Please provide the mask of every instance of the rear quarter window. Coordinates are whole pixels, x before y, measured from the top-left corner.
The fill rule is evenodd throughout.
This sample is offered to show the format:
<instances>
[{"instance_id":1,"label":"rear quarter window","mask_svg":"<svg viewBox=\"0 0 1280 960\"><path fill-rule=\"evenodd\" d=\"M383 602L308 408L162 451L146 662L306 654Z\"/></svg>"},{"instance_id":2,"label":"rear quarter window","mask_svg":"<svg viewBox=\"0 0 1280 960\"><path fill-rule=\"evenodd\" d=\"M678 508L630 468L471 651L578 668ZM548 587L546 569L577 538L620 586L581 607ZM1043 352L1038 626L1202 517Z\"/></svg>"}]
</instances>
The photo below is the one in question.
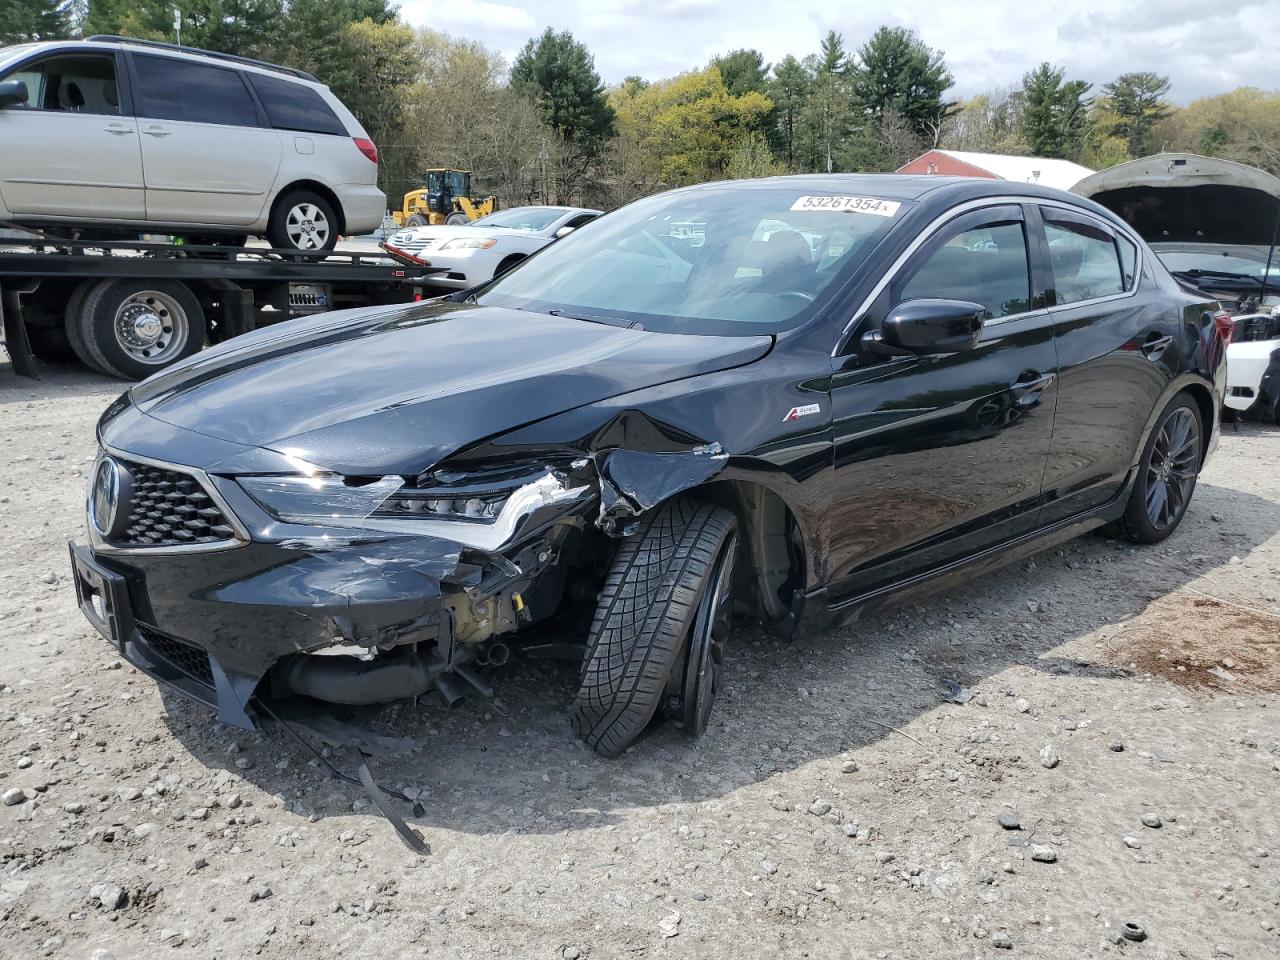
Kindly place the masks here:
<instances>
[{"instance_id":1,"label":"rear quarter window","mask_svg":"<svg viewBox=\"0 0 1280 960\"><path fill-rule=\"evenodd\" d=\"M299 83L249 72L249 79L262 102L271 125L277 129L344 136L349 135L344 125L315 90Z\"/></svg>"}]
</instances>

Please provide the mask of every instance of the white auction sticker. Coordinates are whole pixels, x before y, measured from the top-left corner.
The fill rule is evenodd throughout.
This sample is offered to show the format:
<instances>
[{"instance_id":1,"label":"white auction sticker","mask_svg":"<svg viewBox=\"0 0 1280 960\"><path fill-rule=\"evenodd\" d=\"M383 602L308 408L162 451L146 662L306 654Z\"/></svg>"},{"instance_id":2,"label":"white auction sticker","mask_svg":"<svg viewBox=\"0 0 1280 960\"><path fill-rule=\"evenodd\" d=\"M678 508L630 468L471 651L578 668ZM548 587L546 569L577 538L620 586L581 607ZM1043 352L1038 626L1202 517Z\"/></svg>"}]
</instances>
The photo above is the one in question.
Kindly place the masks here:
<instances>
[{"instance_id":1,"label":"white auction sticker","mask_svg":"<svg viewBox=\"0 0 1280 960\"><path fill-rule=\"evenodd\" d=\"M869 197L825 195L827 196L800 196L791 207L791 211L820 211L829 210L855 212L885 217L894 217L902 203Z\"/></svg>"}]
</instances>

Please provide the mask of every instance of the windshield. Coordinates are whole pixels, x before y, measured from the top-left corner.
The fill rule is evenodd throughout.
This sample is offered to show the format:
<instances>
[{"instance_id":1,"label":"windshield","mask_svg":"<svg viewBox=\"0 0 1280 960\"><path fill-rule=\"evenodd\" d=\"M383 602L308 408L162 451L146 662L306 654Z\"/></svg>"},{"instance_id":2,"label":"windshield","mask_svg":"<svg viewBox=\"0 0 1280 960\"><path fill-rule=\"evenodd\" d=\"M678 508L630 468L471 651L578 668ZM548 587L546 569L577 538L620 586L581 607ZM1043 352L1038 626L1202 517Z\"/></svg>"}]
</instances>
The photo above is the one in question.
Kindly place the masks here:
<instances>
[{"instance_id":1,"label":"windshield","mask_svg":"<svg viewBox=\"0 0 1280 960\"><path fill-rule=\"evenodd\" d=\"M1267 271L1269 248L1264 246L1241 245L1237 246L1207 245L1200 247L1181 245L1171 247L1156 243L1151 247L1167 269L1175 273L1194 271L1235 274L1261 280L1265 272L1271 279L1280 275L1280 249L1271 257L1270 271Z\"/></svg>"},{"instance_id":2,"label":"windshield","mask_svg":"<svg viewBox=\"0 0 1280 960\"><path fill-rule=\"evenodd\" d=\"M544 230L567 213L567 208L557 207L521 207L495 213L474 221L472 225L478 226L535 231Z\"/></svg>"},{"instance_id":3,"label":"windshield","mask_svg":"<svg viewBox=\"0 0 1280 960\"><path fill-rule=\"evenodd\" d=\"M638 323L645 329L666 332L723 335L757 335L795 327L812 315L854 265L862 261L899 216L906 203L868 197L807 195L801 186L752 188L729 185L670 193L638 201L595 222L590 230L571 234L486 289L477 299L481 303L625 324Z\"/></svg>"}]
</instances>

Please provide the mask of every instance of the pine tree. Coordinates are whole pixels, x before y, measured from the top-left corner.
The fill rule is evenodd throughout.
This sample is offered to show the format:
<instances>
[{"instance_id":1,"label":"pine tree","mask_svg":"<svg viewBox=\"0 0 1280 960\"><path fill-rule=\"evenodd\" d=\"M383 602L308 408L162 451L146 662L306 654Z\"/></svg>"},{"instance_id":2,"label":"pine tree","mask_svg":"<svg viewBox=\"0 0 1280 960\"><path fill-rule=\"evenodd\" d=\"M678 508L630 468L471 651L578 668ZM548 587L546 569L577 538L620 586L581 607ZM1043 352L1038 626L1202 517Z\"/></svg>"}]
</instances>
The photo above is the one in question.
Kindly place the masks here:
<instances>
[{"instance_id":1,"label":"pine tree","mask_svg":"<svg viewBox=\"0 0 1280 960\"><path fill-rule=\"evenodd\" d=\"M1089 100L1085 97L1092 85L1080 80L1065 81L1063 69L1054 67L1046 62L1023 77L1025 104L1023 116L1023 134L1034 155L1052 158L1077 159L1082 148L1087 125Z\"/></svg>"},{"instance_id":2,"label":"pine tree","mask_svg":"<svg viewBox=\"0 0 1280 960\"><path fill-rule=\"evenodd\" d=\"M952 86L954 78L945 65L942 52L933 50L921 42L912 31L902 28L881 27L860 50L849 71L854 98L861 111L877 123L890 111L900 117L917 137L928 142L936 142L943 121L952 105L944 101L943 94Z\"/></svg>"},{"instance_id":3,"label":"pine tree","mask_svg":"<svg viewBox=\"0 0 1280 960\"><path fill-rule=\"evenodd\" d=\"M1150 152L1150 134L1155 125L1170 113L1164 98L1170 90L1169 78L1152 72L1129 72L1102 86L1103 92L1111 101L1111 109L1120 118L1117 133L1127 138L1130 158L1137 158Z\"/></svg>"},{"instance_id":4,"label":"pine tree","mask_svg":"<svg viewBox=\"0 0 1280 960\"><path fill-rule=\"evenodd\" d=\"M31 41L64 39L72 35L73 0L5 0L0 7L0 45Z\"/></svg>"}]
</instances>

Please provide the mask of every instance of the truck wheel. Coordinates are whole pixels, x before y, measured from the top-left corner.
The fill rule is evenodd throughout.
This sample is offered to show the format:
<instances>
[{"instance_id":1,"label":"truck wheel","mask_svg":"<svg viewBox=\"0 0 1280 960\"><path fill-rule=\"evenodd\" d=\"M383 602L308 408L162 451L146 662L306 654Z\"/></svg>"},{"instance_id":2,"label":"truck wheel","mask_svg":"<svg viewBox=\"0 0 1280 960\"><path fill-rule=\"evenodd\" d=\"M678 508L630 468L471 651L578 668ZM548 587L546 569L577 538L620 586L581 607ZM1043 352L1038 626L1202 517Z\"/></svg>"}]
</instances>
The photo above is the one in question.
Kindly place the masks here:
<instances>
[{"instance_id":1,"label":"truck wheel","mask_svg":"<svg viewBox=\"0 0 1280 960\"><path fill-rule=\"evenodd\" d=\"M267 238L272 248L305 251L320 251L331 250L335 247L338 237L338 218L331 204L319 195L309 191L295 190L284 195L275 203L267 231Z\"/></svg>"},{"instance_id":2,"label":"truck wheel","mask_svg":"<svg viewBox=\"0 0 1280 960\"><path fill-rule=\"evenodd\" d=\"M106 280L98 281L86 280L74 288L66 303L64 314L64 328L69 343L76 356L87 368L106 375L106 371L99 368L86 347L80 334L81 325L80 318L84 302L91 290L97 285L111 282Z\"/></svg>"},{"instance_id":3,"label":"truck wheel","mask_svg":"<svg viewBox=\"0 0 1280 960\"><path fill-rule=\"evenodd\" d=\"M449 215L445 220L446 225L465 225L472 222L465 213L456 212Z\"/></svg>"},{"instance_id":4,"label":"truck wheel","mask_svg":"<svg viewBox=\"0 0 1280 960\"><path fill-rule=\"evenodd\" d=\"M111 376L133 380L144 378L197 352L204 344L207 332L205 315L199 301L183 283L167 280L121 280L99 283L91 289L80 308L77 322L78 336L94 366Z\"/></svg>"},{"instance_id":5,"label":"truck wheel","mask_svg":"<svg viewBox=\"0 0 1280 960\"><path fill-rule=\"evenodd\" d=\"M669 687L685 688L692 670L692 698L680 697L687 728L695 735L703 730L714 692L719 655L732 602L733 564L737 543L735 515L724 508L679 497L645 517L639 530L621 543L601 593L588 638L587 653L573 711L574 730L598 753L614 758L636 739L669 698Z\"/></svg>"},{"instance_id":6,"label":"truck wheel","mask_svg":"<svg viewBox=\"0 0 1280 960\"><path fill-rule=\"evenodd\" d=\"M1161 414L1144 449L1125 514L1118 523L1118 532L1133 542L1151 544L1160 542L1174 532L1184 515L1194 491L1201 463L1202 449L1202 423L1200 411L1195 401L1185 393L1174 398Z\"/></svg>"},{"instance_id":7,"label":"truck wheel","mask_svg":"<svg viewBox=\"0 0 1280 960\"><path fill-rule=\"evenodd\" d=\"M404 223L405 228L416 228L428 225L428 220L420 214L415 213L409 216Z\"/></svg>"}]
</instances>

